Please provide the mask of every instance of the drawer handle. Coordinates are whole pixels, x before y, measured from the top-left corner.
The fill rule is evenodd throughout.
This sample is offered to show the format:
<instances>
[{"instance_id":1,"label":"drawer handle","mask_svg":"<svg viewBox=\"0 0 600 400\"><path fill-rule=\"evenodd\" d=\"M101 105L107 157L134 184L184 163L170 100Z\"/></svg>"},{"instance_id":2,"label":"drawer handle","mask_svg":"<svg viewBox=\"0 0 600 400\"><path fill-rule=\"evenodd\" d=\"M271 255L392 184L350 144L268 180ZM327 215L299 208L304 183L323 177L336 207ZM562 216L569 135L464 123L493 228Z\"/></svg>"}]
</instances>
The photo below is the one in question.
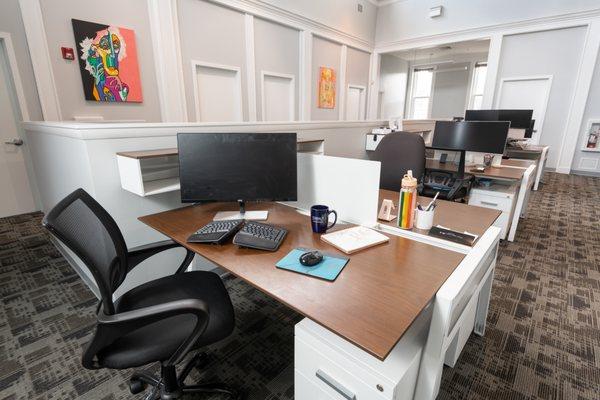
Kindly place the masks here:
<instances>
[{"instance_id":1,"label":"drawer handle","mask_svg":"<svg viewBox=\"0 0 600 400\"><path fill-rule=\"evenodd\" d=\"M316 376L325 383L345 398L349 400L356 400L355 394L349 390L326 373L319 369L316 372Z\"/></svg>"},{"instance_id":2,"label":"drawer handle","mask_svg":"<svg viewBox=\"0 0 600 400\"><path fill-rule=\"evenodd\" d=\"M490 206L497 207L498 205L499 204L495 203L484 201L480 201L481 204L489 205Z\"/></svg>"}]
</instances>

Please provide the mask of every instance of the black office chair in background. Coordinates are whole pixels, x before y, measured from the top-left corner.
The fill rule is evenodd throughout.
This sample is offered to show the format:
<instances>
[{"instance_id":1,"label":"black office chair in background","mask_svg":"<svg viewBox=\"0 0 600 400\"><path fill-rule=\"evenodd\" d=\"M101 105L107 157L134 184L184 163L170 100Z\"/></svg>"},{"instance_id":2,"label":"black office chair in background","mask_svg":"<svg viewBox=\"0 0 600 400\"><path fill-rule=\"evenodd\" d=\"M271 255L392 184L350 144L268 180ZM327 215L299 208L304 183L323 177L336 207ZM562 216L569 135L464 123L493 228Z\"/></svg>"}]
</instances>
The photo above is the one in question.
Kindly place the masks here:
<instances>
[{"instance_id":1,"label":"black office chair in background","mask_svg":"<svg viewBox=\"0 0 600 400\"><path fill-rule=\"evenodd\" d=\"M395 191L400 191L402 178L406 174L408 170L412 170L413 175L421 184L425 170L425 144L423 138L418 134L407 132L396 132L385 135L375 150L370 156L370 160L381 161L380 188Z\"/></svg>"},{"instance_id":2,"label":"black office chair in background","mask_svg":"<svg viewBox=\"0 0 600 400\"><path fill-rule=\"evenodd\" d=\"M130 389L133 394L142 392L148 384L153 386L154 395L164 399L176 399L187 393L223 393L240 398L235 390L220 384L185 385L184 380L194 367L200 367L207 355L195 354L177 377L176 366L192 350L217 342L229 336L234 328L234 310L226 289L217 274L203 271L185 272L195 254L188 250L183 262L175 274L145 283L130 290L113 302L113 294L131 270L146 259L160 252L181 246L173 241L160 242L129 250L115 221L101 205L82 189L77 189L57 204L44 218L43 225L82 260L91 272L101 294L101 301L97 310L97 323L95 332L82 357L82 365L89 370L102 368L123 369L139 367L154 362L161 362L160 379L146 372L134 372L130 380Z\"/></svg>"}]
</instances>

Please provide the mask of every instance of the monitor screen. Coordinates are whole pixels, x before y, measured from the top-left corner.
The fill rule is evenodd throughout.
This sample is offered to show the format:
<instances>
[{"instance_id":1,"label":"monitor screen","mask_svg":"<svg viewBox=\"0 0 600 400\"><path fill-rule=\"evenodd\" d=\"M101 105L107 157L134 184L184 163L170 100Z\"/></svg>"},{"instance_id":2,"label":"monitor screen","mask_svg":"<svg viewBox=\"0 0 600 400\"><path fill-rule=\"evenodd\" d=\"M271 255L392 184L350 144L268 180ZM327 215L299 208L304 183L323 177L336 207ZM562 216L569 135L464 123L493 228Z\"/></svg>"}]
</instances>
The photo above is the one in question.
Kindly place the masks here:
<instances>
[{"instance_id":1,"label":"monitor screen","mask_svg":"<svg viewBox=\"0 0 600 400\"><path fill-rule=\"evenodd\" d=\"M533 110L517 110L499 109L497 110L466 110L465 115L465 120L470 121L509 121L511 124L510 128L519 129L527 129L530 127Z\"/></svg>"},{"instance_id":2,"label":"monitor screen","mask_svg":"<svg viewBox=\"0 0 600 400\"><path fill-rule=\"evenodd\" d=\"M433 148L449 150L462 150L476 152L499 154L503 153L506 144L510 123L505 121L465 121L461 122L445 121L436 121L434 135L432 145Z\"/></svg>"},{"instance_id":3,"label":"monitor screen","mask_svg":"<svg viewBox=\"0 0 600 400\"><path fill-rule=\"evenodd\" d=\"M179 133L177 137L178 143L181 202L220 201L297 201L297 144L296 133Z\"/></svg>"}]
</instances>

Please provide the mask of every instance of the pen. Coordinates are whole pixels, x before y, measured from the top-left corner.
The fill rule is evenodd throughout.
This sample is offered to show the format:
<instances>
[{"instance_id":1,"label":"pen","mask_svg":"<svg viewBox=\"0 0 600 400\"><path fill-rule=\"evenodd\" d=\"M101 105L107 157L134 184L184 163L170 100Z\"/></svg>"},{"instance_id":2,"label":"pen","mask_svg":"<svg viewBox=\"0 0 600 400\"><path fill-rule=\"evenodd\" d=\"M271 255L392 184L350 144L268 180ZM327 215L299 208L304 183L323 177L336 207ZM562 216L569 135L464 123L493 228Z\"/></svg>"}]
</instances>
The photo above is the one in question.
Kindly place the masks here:
<instances>
[{"instance_id":1,"label":"pen","mask_svg":"<svg viewBox=\"0 0 600 400\"><path fill-rule=\"evenodd\" d=\"M431 206L433 205L438 196L440 192L438 191L432 200L426 208L425 211L429 211Z\"/></svg>"}]
</instances>

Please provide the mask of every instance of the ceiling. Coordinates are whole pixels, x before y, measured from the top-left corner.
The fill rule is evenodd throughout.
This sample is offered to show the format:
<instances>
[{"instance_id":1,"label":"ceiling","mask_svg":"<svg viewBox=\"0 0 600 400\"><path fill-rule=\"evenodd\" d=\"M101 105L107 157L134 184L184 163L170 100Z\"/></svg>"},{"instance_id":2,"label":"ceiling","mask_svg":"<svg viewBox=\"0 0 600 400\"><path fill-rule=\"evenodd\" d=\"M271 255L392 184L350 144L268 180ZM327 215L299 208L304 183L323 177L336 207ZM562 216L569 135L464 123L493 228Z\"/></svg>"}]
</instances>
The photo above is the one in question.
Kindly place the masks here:
<instances>
[{"instance_id":1,"label":"ceiling","mask_svg":"<svg viewBox=\"0 0 600 400\"><path fill-rule=\"evenodd\" d=\"M472 40L474 41L456 42L434 47L414 49L396 52L390 54L408 61L419 61L438 60L444 58L451 58L457 55L465 55L479 53L488 53L490 44L489 40Z\"/></svg>"}]
</instances>

